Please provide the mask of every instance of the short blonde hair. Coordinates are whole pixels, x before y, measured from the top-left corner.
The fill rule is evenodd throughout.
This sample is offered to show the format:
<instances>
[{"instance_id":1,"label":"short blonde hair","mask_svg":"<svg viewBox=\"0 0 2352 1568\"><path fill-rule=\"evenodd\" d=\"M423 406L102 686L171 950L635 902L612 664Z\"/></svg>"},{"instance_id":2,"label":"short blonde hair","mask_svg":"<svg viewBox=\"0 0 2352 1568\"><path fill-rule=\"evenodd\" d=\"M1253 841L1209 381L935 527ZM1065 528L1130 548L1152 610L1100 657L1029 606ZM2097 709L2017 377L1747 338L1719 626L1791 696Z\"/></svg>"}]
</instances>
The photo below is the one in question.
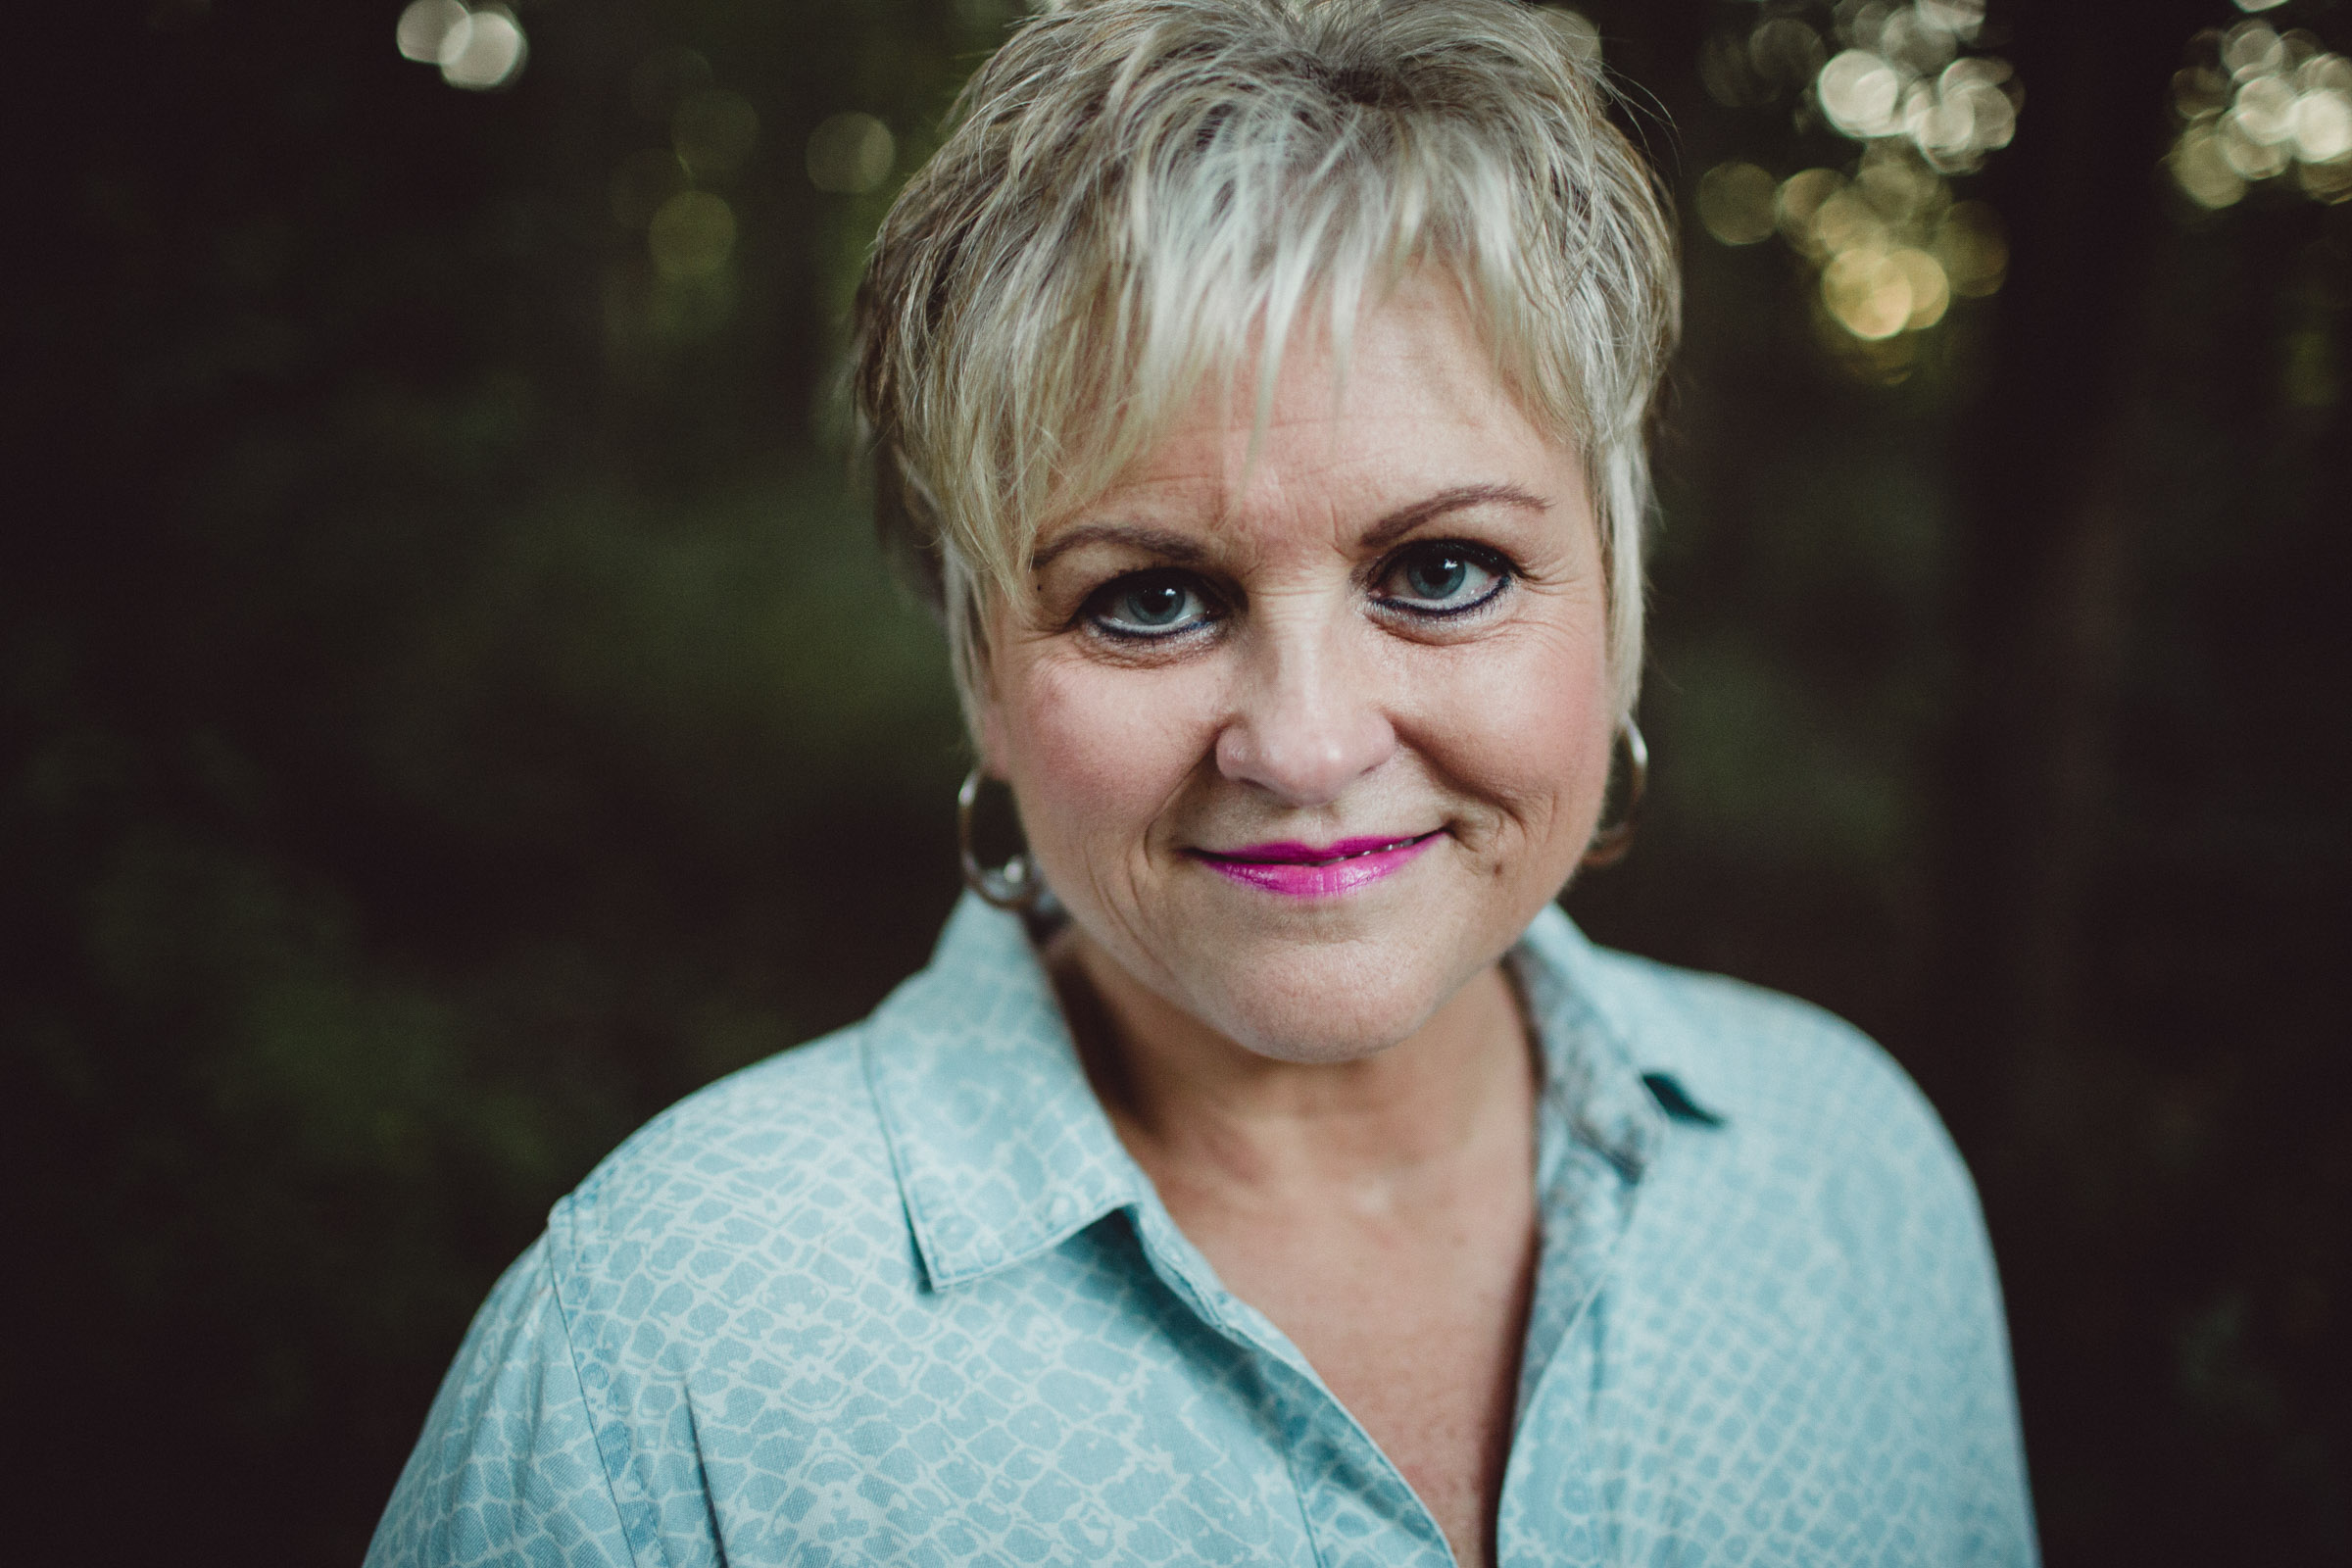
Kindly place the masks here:
<instances>
[{"instance_id":1,"label":"short blonde hair","mask_svg":"<svg viewBox=\"0 0 2352 1568\"><path fill-rule=\"evenodd\" d=\"M985 668L985 596L1020 594L1037 532L1052 508L1084 505L1155 443L1205 382L1254 367L1262 421L1282 348L1315 311L1342 362L1356 314L1414 270L1435 268L1455 281L1504 383L1534 420L1583 456L1609 573L1610 657L1617 700L1630 711L1642 668L1647 416L1679 324L1674 234L1648 167L1608 120L1599 77L1542 10L1510 0L1075 0L1020 24L960 94L943 146L898 196L877 236L855 308L854 397L875 466L881 534L945 618L967 714Z\"/></svg>"}]
</instances>

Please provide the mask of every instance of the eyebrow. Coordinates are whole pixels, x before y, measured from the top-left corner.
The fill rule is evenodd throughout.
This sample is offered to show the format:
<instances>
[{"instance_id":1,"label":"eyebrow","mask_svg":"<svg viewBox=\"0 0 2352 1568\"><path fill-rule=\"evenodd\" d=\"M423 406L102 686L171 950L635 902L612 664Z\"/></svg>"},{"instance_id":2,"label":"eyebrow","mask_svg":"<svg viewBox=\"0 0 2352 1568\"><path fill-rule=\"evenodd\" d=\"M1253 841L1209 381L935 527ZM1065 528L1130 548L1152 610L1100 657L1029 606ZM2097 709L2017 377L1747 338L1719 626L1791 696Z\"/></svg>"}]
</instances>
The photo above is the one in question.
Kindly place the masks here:
<instances>
[{"instance_id":1,"label":"eyebrow","mask_svg":"<svg viewBox=\"0 0 2352 1568\"><path fill-rule=\"evenodd\" d=\"M1364 531L1359 543L1367 549L1382 549L1435 518L1479 506L1501 506L1540 513L1549 510L1549 502L1509 483L1452 487L1386 514ZM1181 564L1196 565L1206 560L1207 551L1193 537L1163 529L1133 523L1092 523L1075 526L1033 554L1029 570L1040 572L1065 552L1094 543L1120 545Z\"/></svg>"},{"instance_id":2,"label":"eyebrow","mask_svg":"<svg viewBox=\"0 0 2352 1568\"><path fill-rule=\"evenodd\" d=\"M1428 521L1455 512L1490 505L1542 513L1549 510L1549 502L1512 484L1484 484L1450 488L1385 515L1366 530L1359 541L1362 546L1377 550L1396 541Z\"/></svg>"},{"instance_id":3,"label":"eyebrow","mask_svg":"<svg viewBox=\"0 0 2352 1568\"><path fill-rule=\"evenodd\" d=\"M1116 523L1092 523L1075 526L1033 553L1029 568L1033 573L1043 570L1055 559L1070 550L1091 544L1103 543L1122 545L1183 564L1200 564L1208 554L1197 540L1183 534L1140 524Z\"/></svg>"}]
</instances>

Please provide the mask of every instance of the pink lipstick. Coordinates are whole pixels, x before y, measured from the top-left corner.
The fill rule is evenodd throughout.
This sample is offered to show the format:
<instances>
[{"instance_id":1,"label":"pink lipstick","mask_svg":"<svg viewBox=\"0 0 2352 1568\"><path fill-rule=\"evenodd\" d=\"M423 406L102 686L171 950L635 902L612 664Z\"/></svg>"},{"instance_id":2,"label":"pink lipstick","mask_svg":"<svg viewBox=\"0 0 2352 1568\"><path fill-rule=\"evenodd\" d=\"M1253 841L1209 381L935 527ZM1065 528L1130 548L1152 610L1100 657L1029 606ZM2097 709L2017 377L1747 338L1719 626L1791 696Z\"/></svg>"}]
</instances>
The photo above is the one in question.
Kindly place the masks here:
<instances>
[{"instance_id":1,"label":"pink lipstick","mask_svg":"<svg viewBox=\"0 0 2352 1568\"><path fill-rule=\"evenodd\" d=\"M1393 874L1414 859L1439 837L1438 830L1407 838L1355 838L1320 847L1290 841L1258 844L1223 852L1191 851L1205 865L1234 881L1292 898L1327 898L1345 894Z\"/></svg>"}]
</instances>

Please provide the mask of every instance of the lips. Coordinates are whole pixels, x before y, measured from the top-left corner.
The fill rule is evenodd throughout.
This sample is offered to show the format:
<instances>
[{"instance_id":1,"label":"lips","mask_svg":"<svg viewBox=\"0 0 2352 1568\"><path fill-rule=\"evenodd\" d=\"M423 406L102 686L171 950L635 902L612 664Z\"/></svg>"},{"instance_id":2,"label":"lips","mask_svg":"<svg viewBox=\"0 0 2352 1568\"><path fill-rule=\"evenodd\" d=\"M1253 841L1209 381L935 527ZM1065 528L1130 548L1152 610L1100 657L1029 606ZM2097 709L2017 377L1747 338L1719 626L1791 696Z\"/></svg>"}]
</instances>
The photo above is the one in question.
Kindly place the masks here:
<instances>
[{"instance_id":1,"label":"lips","mask_svg":"<svg viewBox=\"0 0 2352 1568\"><path fill-rule=\"evenodd\" d=\"M1292 841L1262 843L1222 852L1193 851L1194 857L1209 868L1238 883L1286 897L1324 898L1347 894L1401 870L1438 839L1439 830L1413 836L1353 838L1320 846Z\"/></svg>"}]
</instances>

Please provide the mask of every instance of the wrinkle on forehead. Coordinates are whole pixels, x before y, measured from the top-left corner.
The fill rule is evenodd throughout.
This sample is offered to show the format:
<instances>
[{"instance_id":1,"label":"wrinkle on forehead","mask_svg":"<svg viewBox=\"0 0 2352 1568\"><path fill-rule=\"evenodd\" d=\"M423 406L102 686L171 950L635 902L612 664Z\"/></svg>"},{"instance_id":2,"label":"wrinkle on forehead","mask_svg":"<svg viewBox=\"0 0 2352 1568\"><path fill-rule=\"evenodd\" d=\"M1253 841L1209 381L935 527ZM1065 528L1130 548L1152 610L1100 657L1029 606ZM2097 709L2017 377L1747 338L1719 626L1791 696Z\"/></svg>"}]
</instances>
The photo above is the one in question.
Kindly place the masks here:
<instances>
[{"instance_id":1,"label":"wrinkle on forehead","mask_svg":"<svg viewBox=\"0 0 2352 1568\"><path fill-rule=\"evenodd\" d=\"M1352 520L1346 489L1378 490L1387 459L1412 446L1433 418L1494 433L1495 424L1514 425L1530 444L1557 451L1514 396L1451 280L1419 274L1364 306L1348 331L1311 312L1296 324L1288 351L1278 357L1245 353L1228 377L1203 382L1142 457L1089 499L1060 511L1039 529L1029 560L1032 572L1065 548L1060 541L1073 529L1113 522L1152 528L1175 521L1217 537L1250 530L1254 519L1295 508L1294 493L1336 480L1335 493L1323 497L1335 535L1346 535ZM1465 471L1423 476L1432 493L1495 482L1502 476ZM1388 398L1382 390L1401 383L1439 388L1435 397ZM1388 512L1425 496L1392 494L1362 502ZM1407 422L1396 442L1380 443L1366 428ZM1275 381L1267 397L1254 396L1270 365ZM1153 493L1178 501L1174 517ZM1365 407L1367 388L1381 403Z\"/></svg>"}]
</instances>

